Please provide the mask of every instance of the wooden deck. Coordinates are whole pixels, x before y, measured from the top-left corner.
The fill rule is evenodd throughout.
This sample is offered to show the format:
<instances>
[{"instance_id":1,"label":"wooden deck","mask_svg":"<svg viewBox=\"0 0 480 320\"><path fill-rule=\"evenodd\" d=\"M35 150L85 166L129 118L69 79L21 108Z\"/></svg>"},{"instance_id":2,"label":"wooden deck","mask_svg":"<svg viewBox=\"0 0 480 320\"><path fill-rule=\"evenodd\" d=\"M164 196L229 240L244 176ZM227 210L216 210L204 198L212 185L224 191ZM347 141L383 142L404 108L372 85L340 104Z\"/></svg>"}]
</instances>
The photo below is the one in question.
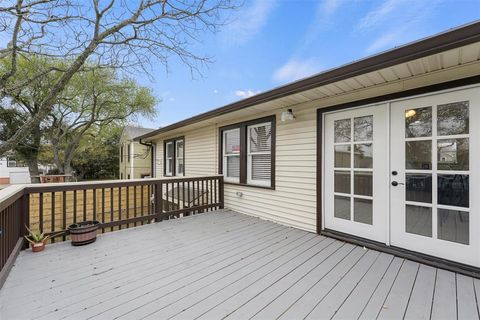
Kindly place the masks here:
<instances>
[{"instance_id":1,"label":"wooden deck","mask_svg":"<svg viewBox=\"0 0 480 320\"><path fill-rule=\"evenodd\" d=\"M0 319L249 319L479 319L480 280L420 264L335 240L229 211L220 210L213 212L115 232L100 236L96 243L85 247L73 247L68 243L60 243L48 246L46 251L39 254L22 251L0 294Z\"/></svg>"}]
</instances>

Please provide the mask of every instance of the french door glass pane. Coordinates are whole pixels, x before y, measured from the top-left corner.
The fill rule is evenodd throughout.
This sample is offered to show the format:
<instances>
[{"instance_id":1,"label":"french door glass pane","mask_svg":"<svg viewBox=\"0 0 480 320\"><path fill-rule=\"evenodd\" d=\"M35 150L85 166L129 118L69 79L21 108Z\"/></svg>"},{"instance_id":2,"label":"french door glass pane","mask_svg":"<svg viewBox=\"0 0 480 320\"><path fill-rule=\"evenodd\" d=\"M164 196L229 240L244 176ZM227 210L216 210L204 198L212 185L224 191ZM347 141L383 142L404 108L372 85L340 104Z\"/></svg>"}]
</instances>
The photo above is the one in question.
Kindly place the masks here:
<instances>
[{"instance_id":1,"label":"french door glass pane","mask_svg":"<svg viewBox=\"0 0 480 320\"><path fill-rule=\"evenodd\" d=\"M366 116L354 118L354 141L369 141L373 139L373 116L369 115L370 116Z\"/></svg>"},{"instance_id":2,"label":"french door glass pane","mask_svg":"<svg viewBox=\"0 0 480 320\"><path fill-rule=\"evenodd\" d=\"M406 141L405 145L406 165L406 169L428 170L432 169L431 161L432 157L431 156L432 143L431 139L426 141Z\"/></svg>"},{"instance_id":3,"label":"french door glass pane","mask_svg":"<svg viewBox=\"0 0 480 320\"><path fill-rule=\"evenodd\" d=\"M350 193L351 177L350 171L338 171L336 170L334 174L334 192L345 193Z\"/></svg>"},{"instance_id":4,"label":"french door glass pane","mask_svg":"<svg viewBox=\"0 0 480 320\"><path fill-rule=\"evenodd\" d=\"M366 199L355 198L354 201L354 221L366 224L372 225L373 223L373 209L372 200Z\"/></svg>"},{"instance_id":5,"label":"french door glass pane","mask_svg":"<svg viewBox=\"0 0 480 320\"><path fill-rule=\"evenodd\" d=\"M440 170L448 170L465 171L469 170L469 138L462 138L460 139L442 139L437 141L437 145L438 163L437 168Z\"/></svg>"},{"instance_id":6,"label":"french door glass pane","mask_svg":"<svg viewBox=\"0 0 480 320\"><path fill-rule=\"evenodd\" d=\"M440 105L438 105L437 110L437 134L442 136L446 135L469 134L469 103L467 100L462 102L458 102Z\"/></svg>"},{"instance_id":7,"label":"french door glass pane","mask_svg":"<svg viewBox=\"0 0 480 320\"><path fill-rule=\"evenodd\" d=\"M432 135L432 107L424 107L426 108L409 109L405 111L405 138L420 137L428 137Z\"/></svg>"},{"instance_id":8,"label":"french door glass pane","mask_svg":"<svg viewBox=\"0 0 480 320\"><path fill-rule=\"evenodd\" d=\"M457 174L453 175L443 174L439 174L437 183L438 189L438 204L454 206L463 207L469 207L469 175L465 175Z\"/></svg>"},{"instance_id":9,"label":"french door glass pane","mask_svg":"<svg viewBox=\"0 0 480 320\"><path fill-rule=\"evenodd\" d=\"M406 188L406 200L408 201L428 203L432 203L432 174L406 174L405 186Z\"/></svg>"},{"instance_id":10,"label":"french door glass pane","mask_svg":"<svg viewBox=\"0 0 480 320\"><path fill-rule=\"evenodd\" d=\"M351 119L343 119L341 120L335 120L334 123L334 141L335 143L342 142L350 142L351 140Z\"/></svg>"},{"instance_id":11,"label":"french door glass pane","mask_svg":"<svg viewBox=\"0 0 480 320\"><path fill-rule=\"evenodd\" d=\"M334 217L343 219L350 220L350 201L351 201L350 197L341 196L335 195L334 198Z\"/></svg>"},{"instance_id":12,"label":"french door glass pane","mask_svg":"<svg viewBox=\"0 0 480 320\"><path fill-rule=\"evenodd\" d=\"M406 205L406 232L423 236L432 237L432 209L428 207L415 206L411 205Z\"/></svg>"},{"instance_id":13,"label":"french door glass pane","mask_svg":"<svg viewBox=\"0 0 480 320\"><path fill-rule=\"evenodd\" d=\"M354 172L354 194L359 195L368 196L372 196L373 192L373 173L371 172L363 172L358 171Z\"/></svg>"},{"instance_id":14,"label":"french door glass pane","mask_svg":"<svg viewBox=\"0 0 480 320\"><path fill-rule=\"evenodd\" d=\"M368 143L370 144L355 144L354 147L354 167L357 168L373 168L373 147L372 143Z\"/></svg>"},{"instance_id":15,"label":"french door glass pane","mask_svg":"<svg viewBox=\"0 0 480 320\"><path fill-rule=\"evenodd\" d=\"M452 210L438 209L438 238L444 240L465 244L469 245L469 213L467 212Z\"/></svg>"},{"instance_id":16,"label":"french door glass pane","mask_svg":"<svg viewBox=\"0 0 480 320\"><path fill-rule=\"evenodd\" d=\"M350 151L351 153L351 148L350 144L348 145L337 145L333 148L335 148L334 162L334 166L338 168L350 168L351 166L351 158Z\"/></svg>"}]
</instances>

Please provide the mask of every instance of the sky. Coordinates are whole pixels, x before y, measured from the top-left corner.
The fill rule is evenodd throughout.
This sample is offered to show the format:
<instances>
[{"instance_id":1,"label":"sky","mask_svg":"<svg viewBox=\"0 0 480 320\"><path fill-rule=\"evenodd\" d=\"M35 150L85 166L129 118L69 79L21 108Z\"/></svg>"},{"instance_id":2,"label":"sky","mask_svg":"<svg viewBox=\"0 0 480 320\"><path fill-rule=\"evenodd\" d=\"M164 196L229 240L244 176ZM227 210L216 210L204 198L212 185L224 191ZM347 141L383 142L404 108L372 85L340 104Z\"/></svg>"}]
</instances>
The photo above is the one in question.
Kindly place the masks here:
<instances>
[{"instance_id":1,"label":"sky","mask_svg":"<svg viewBox=\"0 0 480 320\"><path fill-rule=\"evenodd\" d=\"M215 34L204 34L192 49L196 52L205 54L213 58L213 63L201 70L201 75L192 76L190 70L179 61L170 60L168 74L163 66L159 65L153 68L150 77L134 75L140 84L152 88L154 93L162 101L156 106L157 116L154 120L141 118L135 124L145 127L158 128L273 88L425 37L480 19L480 0L316 0L246 0L239 10L230 13L230 23Z\"/></svg>"}]
</instances>

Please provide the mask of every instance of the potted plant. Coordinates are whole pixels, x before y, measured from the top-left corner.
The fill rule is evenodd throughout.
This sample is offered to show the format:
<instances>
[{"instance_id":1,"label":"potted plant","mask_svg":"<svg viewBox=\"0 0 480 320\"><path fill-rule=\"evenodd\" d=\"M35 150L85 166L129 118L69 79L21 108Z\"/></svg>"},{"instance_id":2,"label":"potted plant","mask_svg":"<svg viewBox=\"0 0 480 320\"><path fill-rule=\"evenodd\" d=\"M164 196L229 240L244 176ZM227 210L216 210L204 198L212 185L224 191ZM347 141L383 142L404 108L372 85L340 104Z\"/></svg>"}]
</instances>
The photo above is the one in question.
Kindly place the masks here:
<instances>
[{"instance_id":1,"label":"potted plant","mask_svg":"<svg viewBox=\"0 0 480 320\"><path fill-rule=\"evenodd\" d=\"M79 246L88 244L96 241L97 233L99 222L97 221L83 221L85 222L76 223L69 226L68 229L71 238L71 242L73 246Z\"/></svg>"},{"instance_id":2,"label":"potted plant","mask_svg":"<svg viewBox=\"0 0 480 320\"><path fill-rule=\"evenodd\" d=\"M45 247L45 242L49 239L49 235L45 236L44 233L36 233L34 232L26 226L25 226L29 234L28 236L24 236L27 241L31 244L33 253L34 252L39 252L43 251Z\"/></svg>"}]
</instances>

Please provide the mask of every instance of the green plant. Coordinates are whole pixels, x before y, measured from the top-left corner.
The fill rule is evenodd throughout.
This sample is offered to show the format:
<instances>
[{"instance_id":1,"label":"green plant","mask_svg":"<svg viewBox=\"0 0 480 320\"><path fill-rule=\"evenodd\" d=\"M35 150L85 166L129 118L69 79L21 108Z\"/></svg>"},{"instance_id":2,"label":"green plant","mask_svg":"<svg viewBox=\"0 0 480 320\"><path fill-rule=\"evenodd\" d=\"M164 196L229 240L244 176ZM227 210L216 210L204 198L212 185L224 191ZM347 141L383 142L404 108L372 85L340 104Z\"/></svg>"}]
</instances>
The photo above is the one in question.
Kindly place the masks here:
<instances>
[{"instance_id":1,"label":"green plant","mask_svg":"<svg viewBox=\"0 0 480 320\"><path fill-rule=\"evenodd\" d=\"M26 226L25 226L29 234L28 236L24 236L26 240L32 244L33 245L44 242L47 240L48 240L49 236L45 236L44 233L36 233L34 232Z\"/></svg>"}]
</instances>

